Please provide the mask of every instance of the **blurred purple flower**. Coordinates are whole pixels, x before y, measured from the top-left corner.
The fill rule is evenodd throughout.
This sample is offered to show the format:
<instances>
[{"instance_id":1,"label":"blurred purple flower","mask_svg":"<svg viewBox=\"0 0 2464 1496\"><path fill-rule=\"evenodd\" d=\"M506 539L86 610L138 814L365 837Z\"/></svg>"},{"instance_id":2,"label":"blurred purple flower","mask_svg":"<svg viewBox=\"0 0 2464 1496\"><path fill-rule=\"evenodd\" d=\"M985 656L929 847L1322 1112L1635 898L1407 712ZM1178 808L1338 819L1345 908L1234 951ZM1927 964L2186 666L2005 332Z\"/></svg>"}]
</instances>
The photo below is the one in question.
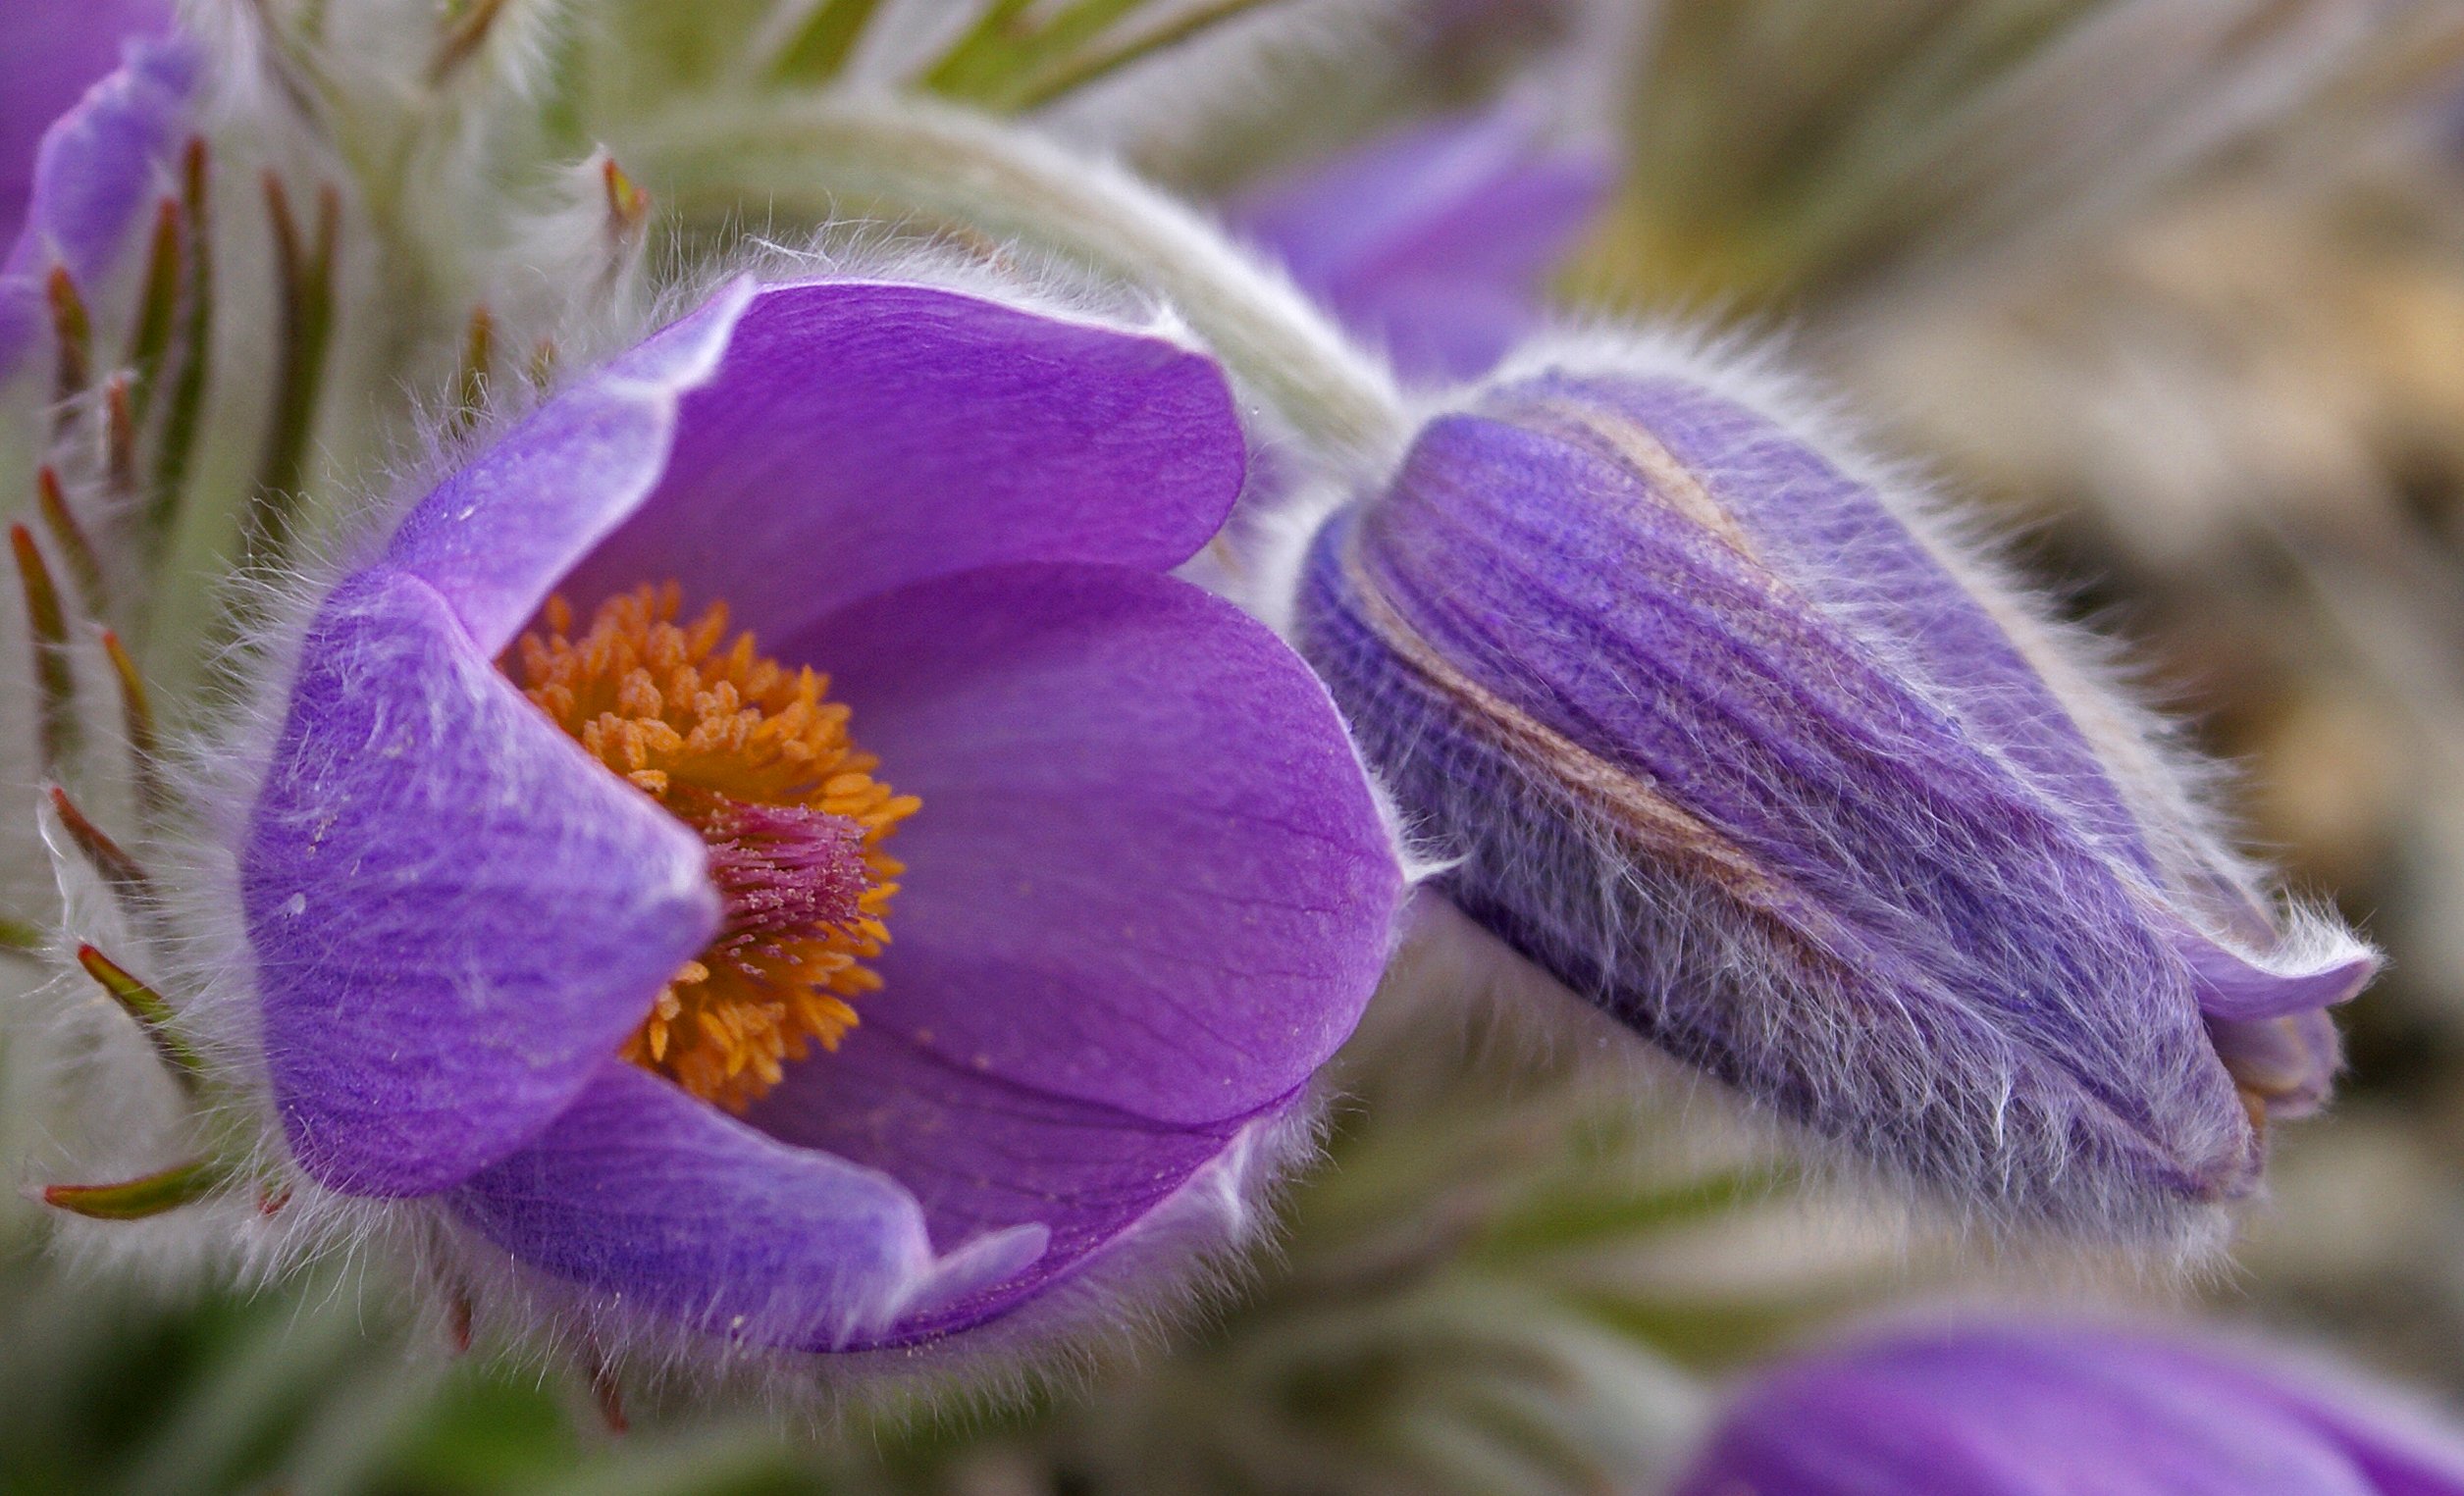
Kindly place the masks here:
<instances>
[{"instance_id":1,"label":"blurred purple flower","mask_svg":"<svg viewBox=\"0 0 2464 1496\"><path fill-rule=\"evenodd\" d=\"M1551 371L1499 385L1424 428L1388 488L1332 521L1313 545L1299 601L1298 636L1432 854L1448 860L1440 887L1512 948L1673 1054L1809 1126L1986 1214L2131 1235L2177 1235L2257 1185L2265 1115L2301 1113L2323 1100L2337 1055L2325 1007L2350 997L2376 969L2370 951L2322 918L2281 937L2247 874L2209 834L2144 725L1983 567L1960 555L1918 504L1808 426L1780 416L1755 384L1641 349L1598 354L1596 372Z\"/></svg>"},{"instance_id":2,"label":"blurred purple flower","mask_svg":"<svg viewBox=\"0 0 2464 1496\"><path fill-rule=\"evenodd\" d=\"M297 1163L346 1195L440 1198L486 1242L595 1298L753 1343L818 1350L914 1343L1004 1315L1153 1227L1175 1197L1215 1188L1294 1109L1312 1073L1349 1032L1383 964L1400 877L1362 772L1323 688L1264 627L1167 574L1215 534L1242 482L1242 438L1213 363L1160 337L906 284L738 284L550 402L425 498L372 565L341 582L315 615L239 862L272 1094ZM740 960L743 932L777 937L777 900L804 898L807 922L856 875L841 816L737 805L723 837L610 771L609 738L574 737L494 663L554 592L583 612L649 580L717 602L790 672L813 665L885 780L922 801L895 842L905 870L858 1026L735 1115L617 1054L685 972ZM659 709L650 670L617 670L624 714ZM707 723L737 704L708 672L693 693ZM756 755L723 736L682 751ZM580 705L590 733L632 730Z\"/></svg>"},{"instance_id":3,"label":"blurred purple flower","mask_svg":"<svg viewBox=\"0 0 2464 1496\"><path fill-rule=\"evenodd\" d=\"M44 277L58 264L89 290L110 272L166 171L196 77L193 48L170 33L170 6L158 0L102 0L74 4L34 0L0 17L0 241L11 245L0 267L0 379L13 372L41 320Z\"/></svg>"},{"instance_id":4,"label":"blurred purple flower","mask_svg":"<svg viewBox=\"0 0 2464 1496\"><path fill-rule=\"evenodd\" d=\"M1547 278L1606 199L1614 175L1604 155L1547 141L1540 114L1518 103L1477 115L1450 118L1387 136L1298 176L1259 189L1232 207L1233 225L1281 258L1301 287L1330 306L1356 334L1386 346L1406 377L1439 381L1474 377L1488 370L1538 320Z\"/></svg>"},{"instance_id":5,"label":"blurred purple flower","mask_svg":"<svg viewBox=\"0 0 2464 1496\"><path fill-rule=\"evenodd\" d=\"M2076 1492L2107 1496L2456 1496L2464 1491L2464 1437L2410 1409L2408 1396L2330 1369L2212 1340L2083 1325L2015 1323L1892 1334L1795 1361L1761 1376L1733 1406L1677 1492L1683 1496L2041 1496Z\"/></svg>"}]
</instances>

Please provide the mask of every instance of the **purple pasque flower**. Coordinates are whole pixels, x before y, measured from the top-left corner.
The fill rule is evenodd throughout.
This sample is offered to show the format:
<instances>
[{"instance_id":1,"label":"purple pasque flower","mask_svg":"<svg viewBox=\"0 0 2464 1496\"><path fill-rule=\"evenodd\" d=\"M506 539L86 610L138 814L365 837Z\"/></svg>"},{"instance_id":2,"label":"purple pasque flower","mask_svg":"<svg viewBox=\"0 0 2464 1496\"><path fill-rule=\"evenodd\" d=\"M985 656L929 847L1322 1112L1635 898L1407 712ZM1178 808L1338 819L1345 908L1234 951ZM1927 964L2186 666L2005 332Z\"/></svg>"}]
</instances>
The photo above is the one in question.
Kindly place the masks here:
<instances>
[{"instance_id":1,"label":"purple pasque flower","mask_svg":"<svg viewBox=\"0 0 2464 1496\"><path fill-rule=\"evenodd\" d=\"M0 265L0 380L13 372L40 321L44 279L55 265L65 267L81 287L90 287L112 271L141 211L162 182L195 84L196 59L190 43L170 33L170 7L159 0L110 0L74 4L35 1L0 17L0 242L10 246Z\"/></svg>"},{"instance_id":2,"label":"purple pasque flower","mask_svg":"<svg viewBox=\"0 0 2464 1496\"><path fill-rule=\"evenodd\" d=\"M1450 117L1384 136L1313 169L1253 191L1230 209L1234 225L1280 259L1302 288L1329 305L1356 334L1384 346L1409 378L1444 381L1484 374L1538 322L1547 279L1606 200L1614 175L1604 154L1552 140L1541 113L1519 99L1482 113Z\"/></svg>"},{"instance_id":3,"label":"purple pasque flower","mask_svg":"<svg viewBox=\"0 0 2464 1496\"><path fill-rule=\"evenodd\" d=\"M1492 386L1423 428L1390 483L1324 527L1304 567L1296 632L1462 907L1507 945L1666 1050L1800 1123L1987 1216L2138 1236L2178 1236L2258 1183L2264 1119L2316 1107L2337 1062L2325 1008L2351 996L2376 969L2370 951L2324 918L2303 915L2282 935L2247 873L2215 839L2139 717L2071 657L2072 644L1956 544L1906 484L1873 469L1763 383L1684 355L1637 347L1581 349Z\"/></svg>"},{"instance_id":4,"label":"purple pasque flower","mask_svg":"<svg viewBox=\"0 0 2464 1496\"><path fill-rule=\"evenodd\" d=\"M238 860L271 1098L293 1160L343 1195L438 1200L469 1237L595 1302L774 1348L844 1349L919 1342L1004 1315L1153 1233L1176 1201L1217 1187L1293 1113L1314 1071L1350 1030L1384 962L1400 875L1366 781L1324 689L1268 630L1168 572L1214 535L1242 482L1243 442L1216 365L1156 335L907 283L739 284L554 398L443 483L315 614Z\"/></svg>"},{"instance_id":5,"label":"purple pasque flower","mask_svg":"<svg viewBox=\"0 0 2464 1496\"><path fill-rule=\"evenodd\" d=\"M1790 1362L1756 1379L1732 1406L1676 1491L1683 1496L2033 1496L2076 1492L2108 1496L2453 1496L2464 1491L2464 1435L2412 1408L2408 1395L2276 1353L2202 1336L2078 1323L2018 1321L1890 1333Z\"/></svg>"}]
</instances>

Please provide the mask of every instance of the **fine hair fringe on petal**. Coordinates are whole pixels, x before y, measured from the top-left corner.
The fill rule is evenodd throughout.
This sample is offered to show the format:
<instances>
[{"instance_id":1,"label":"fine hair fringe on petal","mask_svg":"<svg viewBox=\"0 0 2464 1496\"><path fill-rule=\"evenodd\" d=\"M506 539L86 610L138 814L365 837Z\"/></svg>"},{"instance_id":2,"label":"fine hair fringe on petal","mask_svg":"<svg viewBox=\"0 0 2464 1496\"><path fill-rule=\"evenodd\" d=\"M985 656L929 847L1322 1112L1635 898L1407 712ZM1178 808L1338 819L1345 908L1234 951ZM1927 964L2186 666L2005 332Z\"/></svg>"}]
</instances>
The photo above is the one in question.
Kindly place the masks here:
<instances>
[{"instance_id":1,"label":"fine hair fringe on petal","mask_svg":"<svg viewBox=\"0 0 2464 1496\"><path fill-rule=\"evenodd\" d=\"M1315 1095L1254 1124L1136 1225L1016 1312L925 1346L823 1354L782 1350L730 1340L589 1293L518 1264L436 1205L414 1202L393 1209L386 1230L434 1287L432 1315L468 1311L477 1337L494 1352L547 1373L580 1365L603 1367L634 1405L650 1413L720 1399L763 1406L773 1415L824 1432L858 1417L982 1418L1044 1394L1083 1388L1100 1372L1154 1350L1164 1339L1231 1304L1272 1252L1281 1188L1319 1154L1325 1097Z\"/></svg>"},{"instance_id":2,"label":"fine hair fringe on petal","mask_svg":"<svg viewBox=\"0 0 2464 1496\"><path fill-rule=\"evenodd\" d=\"M1983 603L2087 737L2147 841L2158 869L2185 893L2210 889L2221 871L2231 895L2281 920L2278 957L2364 952L2325 907L2275 888L2268 871L2240 851L2228 805L2233 792L2230 767L2193 749L2183 719L2142 702L2166 697L2165 684L2133 660L2124 640L2058 615L2060 596L2009 559L2010 542L1975 506L1953 502L1941 478L1918 461L1879 454L1843 400L1792 370L1784 341L1773 335L1722 335L1687 327L1568 329L1532 340L1479 387L1485 393L1548 371L1632 378L1674 377L1754 410L1876 494L1957 582ZM2246 943L2220 907L2212 934L2237 948Z\"/></svg>"}]
</instances>

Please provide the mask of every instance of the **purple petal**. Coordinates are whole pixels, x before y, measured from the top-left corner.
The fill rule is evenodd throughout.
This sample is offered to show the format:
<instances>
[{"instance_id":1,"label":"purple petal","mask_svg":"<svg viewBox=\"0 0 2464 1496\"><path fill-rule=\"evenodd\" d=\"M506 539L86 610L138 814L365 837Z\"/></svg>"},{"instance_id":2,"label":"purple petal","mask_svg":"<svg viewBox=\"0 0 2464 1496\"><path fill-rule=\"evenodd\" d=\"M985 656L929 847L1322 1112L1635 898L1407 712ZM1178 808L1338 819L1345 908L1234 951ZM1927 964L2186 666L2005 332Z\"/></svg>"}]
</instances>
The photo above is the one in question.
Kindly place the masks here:
<instances>
[{"instance_id":1,"label":"purple petal","mask_svg":"<svg viewBox=\"0 0 2464 1496\"><path fill-rule=\"evenodd\" d=\"M714 1116L674 1140L672 1165L615 1153L602 1087L537 1145L473 1182L468 1210L491 1237L538 1266L597 1289L718 1323L806 1284L738 1333L775 1343L845 1349L926 1340L1007 1312L1136 1232L1293 1096L1355 1023L1383 964L1400 875L1360 770L1323 690L1274 635L1217 598L1170 578L1107 565L1022 563L923 581L861 602L787 645L782 657L829 669L886 781L925 801L892 846L910 867L892 909L884 990L860 1004L864 1021L836 1052L812 1056L750 1115L763 1146ZM998 1271L944 1272L930 1295L853 1294L833 1285L845 1269L873 1284L885 1254L832 1225L849 1177L893 1189L913 1243L890 1253L912 1277L923 1243L997 1242ZM822 1183L789 1186L784 1215L732 1203L786 1161ZM672 1180L696 1167L713 1169L716 1183L685 1189ZM715 1165L688 1161L706 1146L720 1150Z\"/></svg>"},{"instance_id":2,"label":"purple petal","mask_svg":"<svg viewBox=\"0 0 2464 1496\"><path fill-rule=\"evenodd\" d=\"M1387 343L1403 371L1421 377L1464 378L1484 372L1538 320L1545 280L1607 197L1613 172L1604 156L1545 143L1539 114L1516 103L1482 115L1449 119L1388 136L1304 176L1269 187L1232 210L1235 224L1281 257L1302 287L1324 300L1359 333Z\"/></svg>"},{"instance_id":3,"label":"purple petal","mask_svg":"<svg viewBox=\"0 0 2464 1496\"><path fill-rule=\"evenodd\" d=\"M36 149L44 132L121 62L126 40L169 31L173 9L168 0L79 0L76 4L21 5L0 26L0 240L13 241L23 225L32 186Z\"/></svg>"},{"instance_id":4,"label":"purple petal","mask_svg":"<svg viewBox=\"0 0 2464 1496\"><path fill-rule=\"evenodd\" d=\"M1659 378L1623 385L1561 378L1537 381L1522 397L1536 416L1597 400L1632 417L1685 470L1712 475L1717 499L1772 564L1829 614L1892 642L1895 667L1938 699L1954 703L1965 729L2007 758L2096 844L2160 885L2167 881L2136 811L2075 713L2109 711L2018 608L1987 609L1992 591L1959 585L1946 558L1870 486L1849 485L1817 449L1767 418L1684 380ZM2339 1005L2364 988L2381 965L2375 953L2339 930L2314 930L2299 949L2281 941L2262 902L2221 868L2190 869L2192 886L2168 889L2184 918L2230 926L2247 946L2276 946L2265 954L2244 954L2207 935L2185 931L2173 944L2190 971L2199 1010L2211 1018L2263 1019Z\"/></svg>"},{"instance_id":5,"label":"purple petal","mask_svg":"<svg viewBox=\"0 0 2464 1496\"><path fill-rule=\"evenodd\" d=\"M589 557L569 584L577 604L649 581L680 580L689 599L726 599L737 622L771 642L788 637L848 602L914 581L1002 561L1081 559L1162 571L1188 559L1221 526L1240 489L1245 451L1227 385L1213 362L1167 339L1034 313L975 297L916 285L844 283L771 287L748 306L715 375L682 403L674 451L655 492Z\"/></svg>"},{"instance_id":6,"label":"purple petal","mask_svg":"<svg viewBox=\"0 0 2464 1496\"><path fill-rule=\"evenodd\" d=\"M2267 959L2245 954L2206 937L2184 936L2175 946L2191 971L2200 1011L2212 1018L2245 1020L2278 1018L2339 1005L2357 995L2375 976L2382 963L2376 954L2349 941L2334 941L2317 953L2295 953Z\"/></svg>"},{"instance_id":7,"label":"purple petal","mask_svg":"<svg viewBox=\"0 0 2464 1496\"><path fill-rule=\"evenodd\" d=\"M389 545L383 563L423 579L444 597L485 655L503 650L566 573L644 501L658 482L671 450L683 395L716 378L734 332L758 293L753 282L739 279L692 313L559 394L440 486L407 516Z\"/></svg>"},{"instance_id":8,"label":"purple petal","mask_svg":"<svg viewBox=\"0 0 2464 1496\"><path fill-rule=\"evenodd\" d=\"M2326 1103L2341 1061L2341 1045L2333 1021L2324 1010L2312 1009L2281 1016L2252 1019L2206 1018L2211 1044L2241 1091L2262 1101L2270 1119L2295 1118L2316 1112Z\"/></svg>"},{"instance_id":9,"label":"purple petal","mask_svg":"<svg viewBox=\"0 0 2464 1496\"><path fill-rule=\"evenodd\" d=\"M719 912L699 838L587 754L494 667L436 593L418 580L379 570L344 586L329 600L307 638L289 707L240 854L241 894L262 995L262 1036L276 1103L295 1158L318 1180L347 1193L399 1196L442 1190L515 1149L559 1112L647 1012L659 988L715 931Z\"/></svg>"},{"instance_id":10,"label":"purple petal","mask_svg":"<svg viewBox=\"0 0 2464 1496\"><path fill-rule=\"evenodd\" d=\"M54 265L65 266L90 297L115 264L141 210L167 182L167 168L195 81L196 58L185 38L136 39L130 33L167 22L167 6L106 2L69 7L37 24L0 23L0 230L11 247L0 267L0 380L13 373L42 318L43 281ZM32 120L46 120L37 145L28 138ZM101 76L113 52L125 57L117 71ZM77 102L61 114L64 93Z\"/></svg>"},{"instance_id":11,"label":"purple petal","mask_svg":"<svg viewBox=\"0 0 2464 1496\"><path fill-rule=\"evenodd\" d=\"M712 1333L753 1343L815 1350L855 1349L873 1343L891 1329L1019 1274L1041 1255L1047 1233L1032 1224L974 1237L947 1256L935 1256L915 1199L887 1174L768 1138L636 1066L604 1058L579 1099L521 1151L471 1177L453 1197L459 1212L489 1239L533 1266L604 1296L669 1315Z\"/></svg>"},{"instance_id":12,"label":"purple petal","mask_svg":"<svg viewBox=\"0 0 2464 1496\"><path fill-rule=\"evenodd\" d=\"M2095 1492L2099 1496L2453 1496L2464 1491L2464 1444L2453 1431L2408 1420L2388 1408L2402 1399L2202 1342L2089 1327L2018 1324L1903 1334L1798 1361L1761 1379L1727 1415L1709 1446L1678 1488L1679 1496L1722 1496L1742 1488L1766 1496L2034 1496L2048 1492Z\"/></svg>"},{"instance_id":13,"label":"purple petal","mask_svg":"<svg viewBox=\"0 0 2464 1496\"><path fill-rule=\"evenodd\" d=\"M1199 1171L1233 1148L1256 1119L1241 1117L1191 1125L1162 1123L1116 1108L1054 1096L948 1058L881 1015L888 996L864 1003L865 1022L837 1054L809 1062L759 1107L749 1120L771 1136L882 1170L915 1195L935 1242L965 1241L984 1232L1031 1225L1049 1231L1048 1250L1023 1272L899 1328L901 1340L916 1340L974 1325L1042 1291L1158 1212Z\"/></svg>"},{"instance_id":14,"label":"purple petal","mask_svg":"<svg viewBox=\"0 0 2464 1496\"><path fill-rule=\"evenodd\" d=\"M1112 567L1028 562L924 582L845 610L782 652L828 671L887 782L924 802L893 846L909 867L890 921L895 940L878 964L887 990L864 1003L865 1026L841 1054L811 1066L812 1083L826 1088L835 1067L864 1063L865 1032L892 1032L949 1064L1052 1098L1118 1109L1126 1118L1190 1127L1232 1122L1279 1102L1302 1083L1350 1032L1385 961L1400 874L1363 775L1323 687L1270 632L1222 600L1173 579Z\"/></svg>"},{"instance_id":15,"label":"purple petal","mask_svg":"<svg viewBox=\"0 0 2464 1496\"><path fill-rule=\"evenodd\" d=\"M980 298L916 285L844 282L760 288L740 280L700 309L554 399L423 501L404 524L386 559L432 582L487 650L500 649L558 587L582 607L646 581L681 581L691 604L725 599L739 624L774 641L847 601L912 580L1004 559L1092 559L1162 570L1187 558L1219 528L1239 487L1244 451L1226 385L1212 363L1163 339L1033 314Z\"/></svg>"},{"instance_id":16,"label":"purple petal","mask_svg":"<svg viewBox=\"0 0 2464 1496\"><path fill-rule=\"evenodd\" d=\"M1880 489L1847 480L1824 452L1764 415L1688 381L1667 378L1616 383L1553 376L1518 390L1515 406L1581 439L1602 440L1603 427L1581 422L1585 406L1611 409L1639 424L1681 469L1709 476L1717 501L1760 553L1815 605L1869 634L1890 638L1896 667L1918 689L1956 706L1966 730L2011 760L2100 843L2153 874L2154 864L2137 822L2097 752L2047 677L2060 668L2044 651L2020 646L2035 631L2022 617L1990 613L1981 595L1953 582L1944 557L1889 506Z\"/></svg>"}]
</instances>

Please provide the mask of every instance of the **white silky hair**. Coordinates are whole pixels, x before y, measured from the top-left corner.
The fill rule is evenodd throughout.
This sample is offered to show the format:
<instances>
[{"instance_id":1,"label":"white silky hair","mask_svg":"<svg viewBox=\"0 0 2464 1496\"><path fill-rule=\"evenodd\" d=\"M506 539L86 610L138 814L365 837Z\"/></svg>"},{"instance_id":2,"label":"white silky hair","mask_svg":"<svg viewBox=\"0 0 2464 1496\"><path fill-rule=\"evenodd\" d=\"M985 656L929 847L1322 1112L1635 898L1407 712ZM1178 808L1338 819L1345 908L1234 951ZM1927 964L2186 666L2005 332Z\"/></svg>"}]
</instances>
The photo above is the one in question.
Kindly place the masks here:
<instances>
[{"instance_id":1,"label":"white silky hair","mask_svg":"<svg viewBox=\"0 0 2464 1496\"><path fill-rule=\"evenodd\" d=\"M1756 412L1868 490L1998 624L2078 728L2115 785L2168 886L2205 935L2263 965L2245 916L2273 915L2279 927L2274 953L2281 958L2361 954L2368 951L2324 906L2273 888L2267 869L2241 851L2228 807L2233 791L2230 768L2190 747L2185 720L2145 703L2158 691L2122 639L2062 618L2056 610L2059 593L2028 578L1976 505L1958 502L1946 482L1912 458L1880 456L1846 401L1791 370L1784 342L1768 336L1712 334L1681 327L1637 330L1596 328L1551 332L1525 345L1486 382L1491 389L1545 372L1678 379ZM1890 615L1870 619L1845 617L1861 644L1892 660ZM2245 909L2218 903L2220 894L2248 905ZM1905 679L1922 681L1924 672L1901 671ZM1933 702L1956 716L1957 702Z\"/></svg>"}]
</instances>

